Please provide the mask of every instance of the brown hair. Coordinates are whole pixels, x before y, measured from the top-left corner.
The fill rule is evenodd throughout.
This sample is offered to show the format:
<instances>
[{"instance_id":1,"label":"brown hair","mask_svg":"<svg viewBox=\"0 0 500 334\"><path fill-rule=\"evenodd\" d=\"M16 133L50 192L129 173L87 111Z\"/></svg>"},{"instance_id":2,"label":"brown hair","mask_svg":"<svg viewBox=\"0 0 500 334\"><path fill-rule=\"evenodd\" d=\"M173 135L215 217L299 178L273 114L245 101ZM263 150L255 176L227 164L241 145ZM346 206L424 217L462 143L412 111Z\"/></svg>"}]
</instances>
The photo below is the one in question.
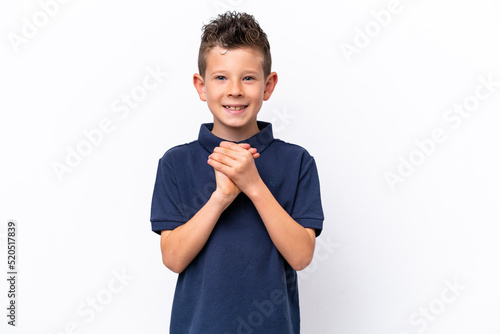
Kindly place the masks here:
<instances>
[{"instance_id":1,"label":"brown hair","mask_svg":"<svg viewBox=\"0 0 500 334\"><path fill-rule=\"evenodd\" d=\"M217 18L212 20L207 24L202 27L203 34L202 35L198 59L198 67L199 73L204 79L206 68L206 55L213 47L218 46L228 49L233 49L241 47L249 47L257 50L261 52L263 56L263 68L266 79L271 72L271 59L270 46L266 35L253 16L246 13L229 12L223 14L219 14Z\"/></svg>"}]
</instances>

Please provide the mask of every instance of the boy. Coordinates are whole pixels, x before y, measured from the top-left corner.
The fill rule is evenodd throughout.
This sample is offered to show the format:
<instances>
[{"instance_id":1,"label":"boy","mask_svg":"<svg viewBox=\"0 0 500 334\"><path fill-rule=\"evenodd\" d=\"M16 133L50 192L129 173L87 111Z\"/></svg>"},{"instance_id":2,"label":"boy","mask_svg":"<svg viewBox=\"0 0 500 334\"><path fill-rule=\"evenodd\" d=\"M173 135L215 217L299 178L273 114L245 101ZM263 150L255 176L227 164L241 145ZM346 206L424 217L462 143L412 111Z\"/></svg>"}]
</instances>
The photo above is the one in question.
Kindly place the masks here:
<instances>
[{"instance_id":1,"label":"boy","mask_svg":"<svg viewBox=\"0 0 500 334\"><path fill-rule=\"evenodd\" d=\"M151 218L152 230L161 235L162 262L170 269L179 274L172 308L170 334L194 333L199 334L262 333L277 334L300 333L300 324L296 270L302 270L312 261L316 238L321 232L323 219L318 176L314 160L303 148L273 138L271 123L257 121L257 115L264 101L269 99L277 82L277 74L271 71L270 47L266 35L252 16L244 13L227 12L204 26L198 61L199 74L194 74L193 82L201 100L206 102L213 116L213 123L201 124L198 140L171 148L160 160L152 201Z\"/></svg>"}]
</instances>

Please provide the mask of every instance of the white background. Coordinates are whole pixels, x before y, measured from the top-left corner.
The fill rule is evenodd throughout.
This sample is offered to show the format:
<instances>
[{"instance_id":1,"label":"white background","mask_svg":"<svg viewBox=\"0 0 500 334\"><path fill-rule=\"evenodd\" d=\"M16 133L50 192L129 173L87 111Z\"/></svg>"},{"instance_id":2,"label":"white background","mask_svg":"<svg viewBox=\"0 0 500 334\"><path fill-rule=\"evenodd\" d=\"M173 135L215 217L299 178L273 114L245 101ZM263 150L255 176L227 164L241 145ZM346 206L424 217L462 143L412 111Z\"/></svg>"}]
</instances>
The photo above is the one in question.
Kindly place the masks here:
<instances>
[{"instance_id":1,"label":"white background","mask_svg":"<svg viewBox=\"0 0 500 334\"><path fill-rule=\"evenodd\" d=\"M157 1L153 0L71 1L53 8L52 18L43 13L41 2L30 0L7 0L0 3L0 110L1 180L0 195L1 333L167 333L176 276L162 265L158 236L151 231L149 220L151 197L159 158L170 147L196 139L201 122L211 122L211 115L192 87L192 74L196 72L201 26L221 11L232 9L253 14L268 34L279 82L272 99L264 104L259 119L274 122L275 137L304 146L317 159L326 219L313 264L299 275L303 334L412 334L417 333L462 334L500 334L499 208L500 192L499 126L500 86L500 5L498 1L381 1L267 1L259 0ZM10 218L18 223L18 303L16 328L7 325L6 230ZM150 69L169 73L127 114L114 112L123 94L138 93ZM89 153L59 178L53 167L55 163L66 164L67 154L79 145ZM88 147L83 133L94 130L107 118L113 128ZM445 120L451 107L470 102L468 116ZM405 173L392 187L385 176L399 172ZM428 143L434 131L441 131L441 143ZM349 56L341 50L348 44L358 49ZM388 7L397 8L390 17L379 14ZM487 91L481 79L496 82ZM35 21L40 26L33 31L24 26ZM410 158L417 166L400 167ZM427 142L427 156L417 142ZM381 26L374 13L385 20ZM474 97L480 91L483 100Z\"/></svg>"}]
</instances>

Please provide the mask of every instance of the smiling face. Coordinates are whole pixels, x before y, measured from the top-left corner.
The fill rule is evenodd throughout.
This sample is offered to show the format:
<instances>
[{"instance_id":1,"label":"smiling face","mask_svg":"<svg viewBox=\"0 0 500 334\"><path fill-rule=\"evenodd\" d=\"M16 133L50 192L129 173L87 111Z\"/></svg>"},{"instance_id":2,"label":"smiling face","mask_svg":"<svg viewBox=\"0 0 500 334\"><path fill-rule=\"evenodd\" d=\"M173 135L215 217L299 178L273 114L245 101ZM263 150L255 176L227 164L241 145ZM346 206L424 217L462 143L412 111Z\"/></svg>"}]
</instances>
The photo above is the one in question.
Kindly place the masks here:
<instances>
[{"instance_id":1,"label":"smiling face","mask_svg":"<svg viewBox=\"0 0 500 334\"><path fill-rule=\"evenodd\" d=\"M199 74L194 74L193 81L201 100L206 101L214 119L214 126L212 131L216 136L229 140L239 141L250 137L259 132L257 125L257 115L261 108L264 101L269 99L277 82L277 75L274 71L266 79L263 68L263 56L256 50L246 47L231 49L226 49L216 46L209 51L206 56L207 67L204 78Z\"/></svg>"}]
</instances>

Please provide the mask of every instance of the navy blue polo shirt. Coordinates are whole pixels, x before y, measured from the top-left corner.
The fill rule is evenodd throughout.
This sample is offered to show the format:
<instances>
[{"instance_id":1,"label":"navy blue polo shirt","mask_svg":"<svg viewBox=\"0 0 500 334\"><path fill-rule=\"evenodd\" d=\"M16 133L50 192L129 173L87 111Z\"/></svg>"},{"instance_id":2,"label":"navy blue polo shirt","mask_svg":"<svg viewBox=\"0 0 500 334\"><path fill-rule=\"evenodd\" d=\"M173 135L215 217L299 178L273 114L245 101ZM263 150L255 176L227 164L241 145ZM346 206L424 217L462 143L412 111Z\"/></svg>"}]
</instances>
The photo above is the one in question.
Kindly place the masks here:
<instances>
[{"instance_id":1,"label":"navy blue polo shirt","mask_svg":"<svg viewBox=\"0 0 500 334\"><path fill-rule=\"evenodd\" d=\"M178 277L172 308L170 334L223 334L244 333L295 334L300 332L300 323L297 275L275 247L254 205L244 193L240 193L221 215L204 248ZM190 220L208 200L216 186L214 170L207 162L208 156L224 140L211 133L213 123L201 124L198 140L169 149L160 160L152 199L151 218L152 230L159 234L164 230L172 230ZM258 121L260 132L244 141L257 149L261 156L254 161L260 176L278 202L295 221L307 228L314 228L318 236L322 229L323 217L317 168L314 159L304 148L273 138L272 124Z\"/></svg>"}]
</instances>

